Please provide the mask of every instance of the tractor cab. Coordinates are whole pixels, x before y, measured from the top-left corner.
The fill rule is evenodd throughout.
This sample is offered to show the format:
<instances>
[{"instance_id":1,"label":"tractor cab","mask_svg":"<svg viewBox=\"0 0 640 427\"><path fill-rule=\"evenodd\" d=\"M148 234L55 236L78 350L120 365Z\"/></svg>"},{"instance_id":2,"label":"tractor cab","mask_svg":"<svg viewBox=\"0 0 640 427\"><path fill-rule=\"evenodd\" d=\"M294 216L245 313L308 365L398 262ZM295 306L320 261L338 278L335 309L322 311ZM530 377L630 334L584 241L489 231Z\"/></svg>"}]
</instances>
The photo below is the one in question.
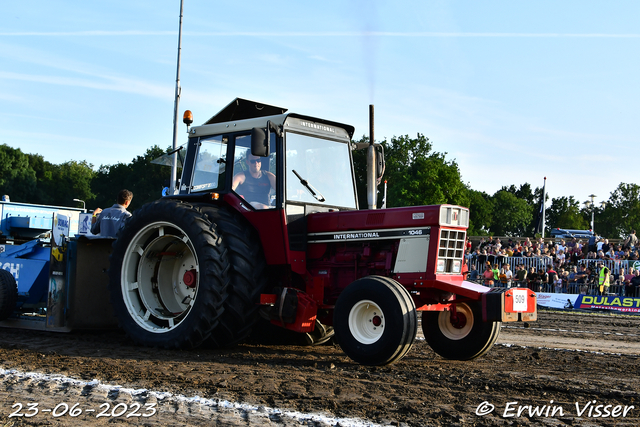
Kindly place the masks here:
<instances>
[{"instance_id":1,"label":"tractor cab","mask_svg":"<svg viewBox=\"0 0 640 427\"><path fill-rule=\"evenodd\" d=\"M304 251L306 247L306 218L309 213L351 210L358 209L350 143L354 130L352 126L290 113L286 109L237 98L203 125L191 127L188 132L189 138L179 191L180 196L223 199L234 206L255 225L264 241L270 241L276 250L271 254L274 263L288 263L291 251ZM275 229L288 237L282 245L273 244L283 239L273 234Z\"/></svg>"},{"instance_id":2,"label":"tractor cab","mask_svg":"<svg viewBox=\"0 0 640 427\"><path fill-rule=\"evenodd\" d=\"M232 192L242 198L247 208L255 210L281 208L292 204L291 212L309 204L339 210L357 209L357 203L349 143L354 131L353 127L324 120L288 113L286 109L260 104L238 98L209 120L204 125L190 128L187 152L179 193L183 195L215 191L221 194ZM253 183L265 176L272 179L268 182Z\"/></svg>"}]
</instances>

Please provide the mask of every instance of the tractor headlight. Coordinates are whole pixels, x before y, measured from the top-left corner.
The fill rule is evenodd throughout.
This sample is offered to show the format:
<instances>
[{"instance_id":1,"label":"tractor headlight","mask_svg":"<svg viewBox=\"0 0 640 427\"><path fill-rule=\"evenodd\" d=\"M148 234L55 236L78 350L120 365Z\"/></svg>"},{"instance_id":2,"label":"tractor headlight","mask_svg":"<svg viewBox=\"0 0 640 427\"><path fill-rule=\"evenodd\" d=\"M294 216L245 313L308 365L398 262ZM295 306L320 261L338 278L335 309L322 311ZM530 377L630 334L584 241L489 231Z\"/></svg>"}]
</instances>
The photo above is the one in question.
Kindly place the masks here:
<instances>
[{"instance_id":1,"label":"tractor headlight","mask_svg":"<svg viewBox=\"0 0 640 427\"><path fill-rule=\"evenodd\" d=\"M455 273L460 273L461 271L461 261L459 260L454 260L453 263L453 267L452 272Z\"/></svg>"}]
</instances>

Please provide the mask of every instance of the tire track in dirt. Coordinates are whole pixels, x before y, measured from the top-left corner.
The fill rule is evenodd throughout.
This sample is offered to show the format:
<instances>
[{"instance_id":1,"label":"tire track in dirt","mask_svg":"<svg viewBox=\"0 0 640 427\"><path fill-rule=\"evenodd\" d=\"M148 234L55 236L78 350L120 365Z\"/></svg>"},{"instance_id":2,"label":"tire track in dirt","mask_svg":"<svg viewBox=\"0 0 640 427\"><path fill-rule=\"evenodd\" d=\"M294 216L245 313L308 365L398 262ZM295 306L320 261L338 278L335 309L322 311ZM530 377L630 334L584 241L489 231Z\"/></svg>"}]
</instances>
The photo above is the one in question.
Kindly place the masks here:
<instances>
[{"instance_id":1,"label":"tire track in dirt","mask_svg":"<svg viewBox=\"0 0 640 427\"><path fill-rule=\"evenodd\" d=\"M136 347L120 332L56 334L36 331L0 330L0 368L68 378L60 382L8 376L0 379L0 425L62 425L74 427L88 424L107 425L112 423L155 426L166 425L224 425L235 426L290 425L346 425L359 422L379 425L448 426L476 424L485 426L520 425L563 425L640 426L639 353L617 351L621 345L638 346L640 317L607 315L599 316L541 311L537 323L504 325L499 343L486 356L472 361L445 360L435 354L423 340L418 340L405 358L395 364L382 367L367 367L355 364L336 345L309 347L288 344L267 333L268 340L254 340L230 349L214 350L202 348L190 351L166 350ZM154 402L159 401L158 414L150 418L60 417L7 418L14 402L40 402L42 406L76 402L94 406ZM500 414L509 402L538 407L552 401L565 409L564 415L548 418L536 416L505 418ZM635 407L623 418L591 418L577 416L574 406L594 402ZM496 406L495 412L482 417L475 413L484 401ZM276 408L301 414L301 419L279 415ZM601 347L590 350L584 346L589 343ZM314 419L310 413L327 417Z\"/></svg>"},{"instance_id":2,"label":"tire track in dirt","mask_svg":"<svg viewBox=\"0 0 640 427\"><path fill-rule=\"evenodd\" d=\"M304 424L308 426L331 426L335 425L361 427L377 425L363 420L332 417L330 414L307 414L298 412L195 396L190 397L144 389L133 389L114 385L104 384L97 380L83 381L63 376L0 369L1 396L10 391L12 395L21 395L20 400L12 405L8 418L17 423L23 420L39 417L43 421L60 422L64 425L71 425L67 420L89 422L93 424L104 419L109 422L116 418L144 420L144 425L165 425L167 419L183 418L187 425L210 425L216 423L231 425L242 424L260 426L283 426Z\"/></svg>"}]
</instances>

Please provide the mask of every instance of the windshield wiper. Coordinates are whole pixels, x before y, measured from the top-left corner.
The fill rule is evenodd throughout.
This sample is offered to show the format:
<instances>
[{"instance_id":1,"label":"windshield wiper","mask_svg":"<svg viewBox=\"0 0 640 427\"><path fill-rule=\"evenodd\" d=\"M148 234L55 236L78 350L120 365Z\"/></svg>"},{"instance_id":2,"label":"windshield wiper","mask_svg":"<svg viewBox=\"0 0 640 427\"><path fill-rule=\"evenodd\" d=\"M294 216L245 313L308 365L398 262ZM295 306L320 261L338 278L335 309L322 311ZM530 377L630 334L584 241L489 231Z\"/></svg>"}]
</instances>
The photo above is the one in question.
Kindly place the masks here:
<instances>
[{"instance_id":1,"label":"windshield wiper","mask_svg":"<svg viewBox=\"0 0 640 427\"><path fill-rule=\"evenodd\" d=\"M304 179L294 170L291 171L297 176L297 177L300 181L302 185L306 188L317 201L321 202L325 202L325 199L323 195L316 189Z\"/></svg>"}]
</instances>

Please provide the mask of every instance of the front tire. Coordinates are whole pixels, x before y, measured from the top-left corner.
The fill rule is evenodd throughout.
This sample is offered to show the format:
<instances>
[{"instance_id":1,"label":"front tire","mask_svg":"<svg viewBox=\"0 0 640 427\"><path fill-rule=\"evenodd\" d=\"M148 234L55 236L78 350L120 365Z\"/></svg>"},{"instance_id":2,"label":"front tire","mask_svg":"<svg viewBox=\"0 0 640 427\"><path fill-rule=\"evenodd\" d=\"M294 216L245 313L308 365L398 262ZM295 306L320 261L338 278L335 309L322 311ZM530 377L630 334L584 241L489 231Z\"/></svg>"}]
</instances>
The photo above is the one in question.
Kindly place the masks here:
<instances>
[{"instance_id":1,"label":"front tire","mask_svg":"<svg viewBox=\"0 0 640 427\"><path fill-rule=\"evenodd\" d=\"M351 359L361 364L373 366L391 364L402 358L410 349L415 339L417 328L417 316L414 303L406 289L394 280L379 276L369 276L357 280L349 285L341 294L336 303L334 314L334 326L336 339L343 350Z\"/></svg>"},{"instance_id":2,"label":"front tire","mask_svg":"<svg viewBox=\"0 0 640 427\"><path fill-rule=\"evenodd\" d=\"M121 326L135 342L143 345L167 348L191 348L199 345L210 336L223 312L229 282L227 250L217 229L202 213L189 204L178 201L162 199L145 205L131 217L119 234L115 242L110 264L110 289L113 308Z\"/></svg>"},{"instance_id":3,"label":"front tire","mask_svg":"<svg viewBox=\"0 0 640 427\"><path fill-rule=\"evenodd\" d=\"M458 323L452 324L450 311L436 312L423 311L422 320L422 329L427 342L435 352L446 359L459 360L470 360L482 356L490 350L498 338L500 332L501 322L483 322L480 303L461 303L456 306L457 313L460 317Z\"/></svg>"}]
</instances>

